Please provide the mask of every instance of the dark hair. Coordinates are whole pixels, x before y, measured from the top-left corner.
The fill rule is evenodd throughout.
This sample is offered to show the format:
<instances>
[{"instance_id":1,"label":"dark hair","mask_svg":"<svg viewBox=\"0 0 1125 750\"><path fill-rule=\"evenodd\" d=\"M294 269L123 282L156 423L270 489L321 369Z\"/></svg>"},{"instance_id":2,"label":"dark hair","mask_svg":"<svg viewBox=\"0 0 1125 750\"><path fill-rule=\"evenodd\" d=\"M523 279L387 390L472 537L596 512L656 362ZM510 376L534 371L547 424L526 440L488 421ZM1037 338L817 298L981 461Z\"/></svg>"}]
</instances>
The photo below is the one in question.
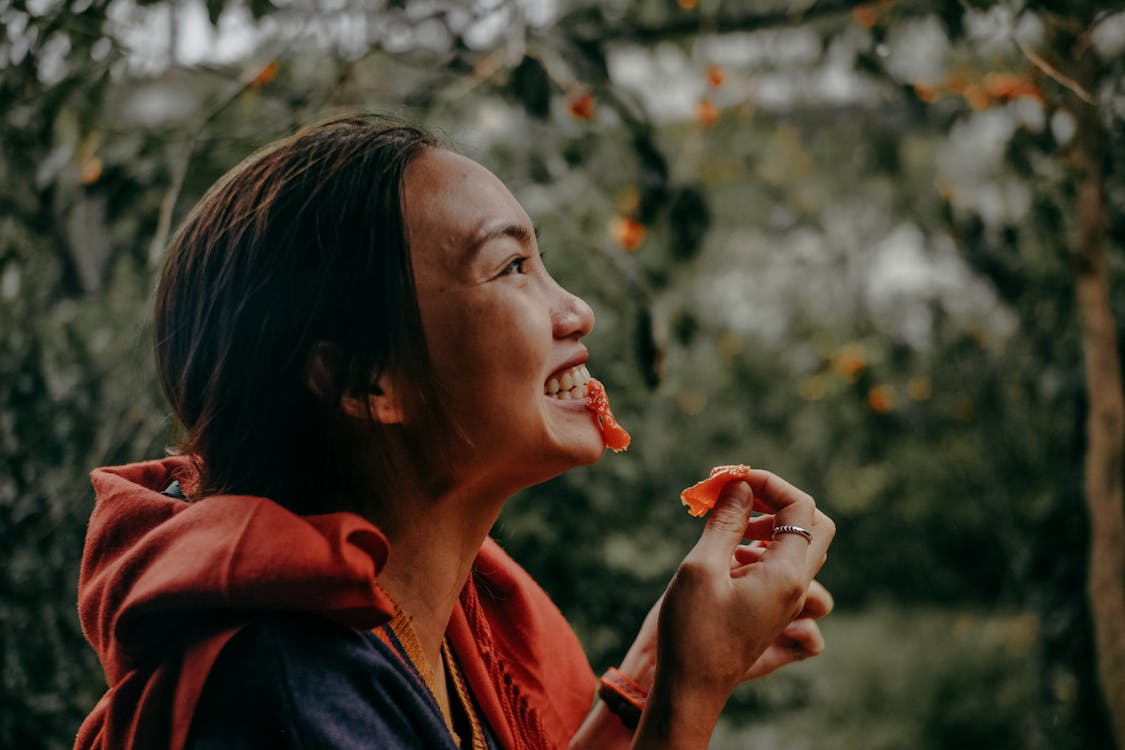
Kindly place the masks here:
<instances>
[{"instance_id":1,"label":"dark hair","mask_svg":"<svg viewBox=\"0 0 1125 750\"><path fill-rule=\"evenodd\" d=\"M216 182L188 217L170 247L155 299L155 351L163 389L187 434L178 449L197 458L197 496L230 493L265 495L300 513L363 509L372 488L372 465L384 492L394 485L399 469L376 420L362 423L341 413L341 396L370 394L379 375L393 372L398 394L422 431L439 423L443 412L432 378L417 302L401 206L402 180L408 163L425 149L439 145L433 136L419 128L382 118L348 117L308 128L251 156ZM318 393L309 387L310 377L318 377Z\"/></svg>"}]
</instances>

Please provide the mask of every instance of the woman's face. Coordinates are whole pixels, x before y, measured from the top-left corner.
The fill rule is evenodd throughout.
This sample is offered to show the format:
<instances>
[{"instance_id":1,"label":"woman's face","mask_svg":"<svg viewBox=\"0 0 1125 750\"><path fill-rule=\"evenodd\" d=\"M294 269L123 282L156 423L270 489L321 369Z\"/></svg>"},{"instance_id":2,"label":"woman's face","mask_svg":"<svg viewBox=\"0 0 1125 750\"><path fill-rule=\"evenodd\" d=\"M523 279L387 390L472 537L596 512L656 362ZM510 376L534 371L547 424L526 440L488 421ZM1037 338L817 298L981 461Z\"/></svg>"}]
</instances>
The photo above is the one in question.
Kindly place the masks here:
<instances>
[{"instance_id":1,"label":"woman's face","mask_svg":"<svg viewBox=\"0 0 1125 750\"><path fill-rule=\"evenodd\" d=\"M558 286L542 264L531 219L499 179L474 161L442 149L428 149L411 161L404 176L403 211L423 326L432 364L447 404L454 431L452 446L455 481L508 491L543 481L574 466L594 463L605 449L594 415L584 407L583 387L575 387L573 400L549 394L553 380L568 383L564 375L581 380L588 353L581 340L592 329L595 317L587 303Z\"/></svg>"}]
</instances>

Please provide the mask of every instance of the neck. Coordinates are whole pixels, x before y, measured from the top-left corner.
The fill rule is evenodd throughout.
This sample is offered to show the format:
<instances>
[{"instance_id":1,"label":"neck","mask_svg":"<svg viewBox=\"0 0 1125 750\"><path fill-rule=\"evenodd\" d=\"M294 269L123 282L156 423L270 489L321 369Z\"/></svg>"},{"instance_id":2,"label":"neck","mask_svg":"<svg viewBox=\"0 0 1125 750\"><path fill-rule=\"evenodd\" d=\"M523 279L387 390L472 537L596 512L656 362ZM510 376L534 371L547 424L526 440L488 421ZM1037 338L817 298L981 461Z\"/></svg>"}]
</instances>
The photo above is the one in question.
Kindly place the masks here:
<instances>
[{"instance_id":1,"label":"neck","mask_svg":"<svg viewBox=\"0 0 1125 750\"><path fill-rule=\"evenodd\" d=\"M450 493L434 498L416 498L409 502L400 502L375 521L387 537L391 550L387 563L379 576L379 584L410 619L422 650L431 666L441 665L440 648L446 629L479 549L499 514L504 499L486 499L477 494L463 491Z\"/></svg>"}]
</instances>

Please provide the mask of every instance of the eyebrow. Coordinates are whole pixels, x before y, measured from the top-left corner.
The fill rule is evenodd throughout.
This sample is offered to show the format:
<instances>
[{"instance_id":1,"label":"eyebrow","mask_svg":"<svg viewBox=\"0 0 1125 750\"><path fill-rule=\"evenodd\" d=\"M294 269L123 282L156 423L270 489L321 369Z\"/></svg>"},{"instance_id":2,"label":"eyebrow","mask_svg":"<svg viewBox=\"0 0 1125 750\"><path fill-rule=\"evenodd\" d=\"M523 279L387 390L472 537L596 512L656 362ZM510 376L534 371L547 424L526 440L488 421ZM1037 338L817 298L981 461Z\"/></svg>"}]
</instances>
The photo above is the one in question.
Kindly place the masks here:
<instances>
[{"instance_id":1,"label":"eyebrow","mask_svg":"<svg viewBox=\"0 0 1125 750\"><path fill-rule=\"evenodd\" d=\"M477 234L466 248L466 256L471 257L477 254L485 244L494 239L505 237L511 238L524 245L529 245L533 237L537 241L540 235L539 226L533 226L529 229L527 225L514 223L506 224L487 227Z\"/></svg>"}]
</instances>

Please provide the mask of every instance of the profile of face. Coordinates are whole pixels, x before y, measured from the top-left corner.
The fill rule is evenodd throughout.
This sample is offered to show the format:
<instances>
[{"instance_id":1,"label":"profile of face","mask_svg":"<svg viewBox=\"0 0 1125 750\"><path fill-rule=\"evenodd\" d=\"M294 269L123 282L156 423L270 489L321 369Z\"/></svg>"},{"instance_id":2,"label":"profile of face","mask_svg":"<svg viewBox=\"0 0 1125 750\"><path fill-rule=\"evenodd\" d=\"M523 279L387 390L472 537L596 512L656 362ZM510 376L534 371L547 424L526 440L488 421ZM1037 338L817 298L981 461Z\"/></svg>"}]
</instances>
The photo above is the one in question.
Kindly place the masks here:
<instances>
[{"instance_id":1,"label":"profile of face","mask_svg":"<svg viewBox=\"0 0 1125 750\"><path fill-rule=\"evenodd\" d=\"M559 397L552 379L564 385L586 379L588 353L581 339L593 329L594 313L583 300L563 289L549 274L540 256L532 222L517 200L496 176L470 159L443 149L429 148L410 161L403 179L402 208L419 306L430 359L456 433L451 450L456 482L507 490L539 483L572 467L596 462L605 450L600 431L583 398Z\"/></svg>"}]
</instances>

